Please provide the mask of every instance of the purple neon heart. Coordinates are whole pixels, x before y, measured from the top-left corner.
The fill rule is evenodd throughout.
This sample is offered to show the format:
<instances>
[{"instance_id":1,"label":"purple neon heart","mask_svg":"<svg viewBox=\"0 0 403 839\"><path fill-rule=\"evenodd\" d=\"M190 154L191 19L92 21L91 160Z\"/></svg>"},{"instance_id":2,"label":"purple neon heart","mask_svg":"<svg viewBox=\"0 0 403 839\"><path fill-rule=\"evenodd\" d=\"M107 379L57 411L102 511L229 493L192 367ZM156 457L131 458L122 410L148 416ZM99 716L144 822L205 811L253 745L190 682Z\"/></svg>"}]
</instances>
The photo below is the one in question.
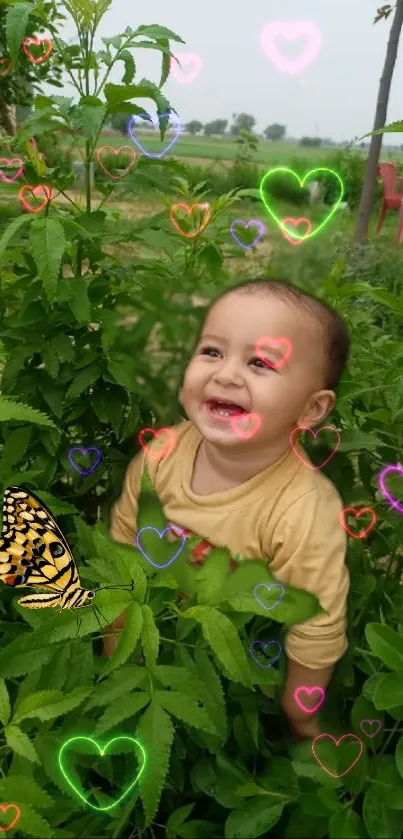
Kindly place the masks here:
<instances>
[{"instance_id":1,"label":"purple neon heart","mask_svg":"<svg viewBox=\"0 0 403 839\"><path fill-rule=\"evenodd\" d=\"M231 223L230 230L231 234L238 245L245 249L250 248L255 246L265 233L265 227L263 223L259 220L255 219L246 222L240 219L236 219ZM259 228L260 232L258 232L253 241L250 245L246 245L239 239L234 231L234 224L241 224L244 228L248 228L253 225Z\"/></svg>"},{"instance_id":2,"label":"purple neon heart","mask_svg":"<svg viewBox=\"0 0 403 839\"><path fill-rule=\"evenodd\" d=\"M380 720L372 719L365 719L360 721L360 726L362 730L365 735L372 739L372 738L378 734L382 726L382 722ZM375 723L377 724L377 728L374 732L370 733L364 728L364 723L368 723L371 727Z\"/></svg>"},{"instance_id":3,"label":"purple neon heart","mask_svg":"<svg viewBox=\"0 0 403 839\"><path fill-rule=\"evenodd\" d=\"M399 464L395 466L391 465L383 468L379 476L379 482L380 488L383 494L387 499L392 506L400 512L403 513L403 505L398 502L389 492L386 487L385 482L385 478L389 473L394 472L399 474L399 476L403 478L403 467Z\"/></svg>"},{"instance_id":4,"label":"purple neon heart","mask_svg":"<svg viewBox=\"0 0 403 839\"><path fill-rule=\"evenodd\" d=\"M76 472L82 476L87 476L94 472L100 463L102 459L102 455L99 449L95 447L82 448L80 447L74 447L69 450L68 455L69 462ZM97 457L93 464L87 469L84 468L75 463L73 459L73 453L77 452L86 457L90 452L96 452Z\"/></svg>"},{"instance_id":5,"label":"purple neon heart","mask_svg":"<svg viewBox=\"0 0 403 839\"><path fill-rule=\"evenodd\" d=\"M259 640L255 640L249 647L249 651L252 657L257 664L265 669L269 668L274 665L279 658L281 654L282 650L281 646L279 642L275 640L264 642ZM255 655L252 649L252 647L256 645L261 645L265 651L269 645L275 645L278 650L278 654L273 657L268 664L262 664L259 660Z\"/></svg>"},{"instance_id":6,"label":"purple neon heart","mask_svg":"<svg viewBox=\"0 0 403 839\"><path fill-rule=\"evenodd\" d=\"M166 563L162 565L153 562L142 547L139 540L142 533L147 530L151 530L158 534L159 538L161 539L167 531L172 530L170 526L166 528L161 532L156 528L150 526L141 528L136 537L137 546L140 551L148 562L154 567L158 569L162 569L166 568L173 563L176 558L182 550L185 544L186 536L182 535L182 543L177 551L173 557Z\"/></svg>"},{"instance_id":7,"label":"purple neon heart","mask_svg":"<svg viewBox=\"0 0 403 839\"><path fill-rule=\"evenodd\" d=\"M136 117L133 115L128 125L128 129L131 137L133 141L142 152L146 156L152 158L161 158L174 144L177 140L181 130L181 125L178 117L177 119L177 130L175 136L165 149L161 152L157 154L154 154L146 151L146 150L135 136L132 131L132 124ZM153 127L157 127L157 119L152 119ZM161 115L161 119L166 116L172 117L174 115L172 114L165 114ZM141 117L147 117L146 113L138 116Z\"/></svg>"},{"instance_id":8,"label":"purple neon heart","mask_svg":"<svg viewBox=\"0 0 403 839\"><path fill-rule=\"evenodd\" d=\"M270 610L276 607L281 601L285 593L285 589L281 584L275 583L269 585L265 583L259 583L254 587L253 591L255 598L261 607L266 610ZM257 587L262 587L269 591L273 589L280 589L281 593L275 603L269 606L263 603L256 591Z\"/></svg>"}]
</instances>

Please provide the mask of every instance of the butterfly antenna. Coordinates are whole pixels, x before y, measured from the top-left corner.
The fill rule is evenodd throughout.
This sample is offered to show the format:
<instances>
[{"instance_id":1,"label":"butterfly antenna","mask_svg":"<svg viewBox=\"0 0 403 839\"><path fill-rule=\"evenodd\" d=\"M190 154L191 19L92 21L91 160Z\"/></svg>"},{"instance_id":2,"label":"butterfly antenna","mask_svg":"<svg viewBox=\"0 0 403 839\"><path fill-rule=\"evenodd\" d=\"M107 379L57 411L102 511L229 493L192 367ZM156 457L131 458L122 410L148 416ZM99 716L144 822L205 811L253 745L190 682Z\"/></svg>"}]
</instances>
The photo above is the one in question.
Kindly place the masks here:
<instances>
[{"instance_id":1,"label":"butterfly antenna","mask_svg":"<svg viewBox=\"0 0 403 839\"><path fill-rule=\"evenodd\" d=\"M107 620L99 608L99 607L94 604L91 604L98 623L101 634L103 634L104 630L104 628L101 623L98 616L98 612L100 614L102 619L105 623L105 625L108 623Z\"/></svg>"}]
</instances>

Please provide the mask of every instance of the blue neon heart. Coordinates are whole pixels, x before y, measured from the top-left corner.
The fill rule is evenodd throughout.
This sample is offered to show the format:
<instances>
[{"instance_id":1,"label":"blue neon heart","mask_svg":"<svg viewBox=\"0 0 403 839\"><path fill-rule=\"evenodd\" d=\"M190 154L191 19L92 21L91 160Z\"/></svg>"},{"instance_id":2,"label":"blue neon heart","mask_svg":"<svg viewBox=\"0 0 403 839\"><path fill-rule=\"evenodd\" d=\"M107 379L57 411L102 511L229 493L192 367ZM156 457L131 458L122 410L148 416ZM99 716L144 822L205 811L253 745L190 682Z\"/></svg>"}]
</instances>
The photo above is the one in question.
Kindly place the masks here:
<instances>
[{"instance_id":1,"label":"blue neon heart","mask_svg":"<svg viewBox=\"0 0 403 839\"><path fill-rule=\"evenodd\" d=\"M132 117L128 125L128 129L131 137L133 141L142 152L146 156L150 158L161 158L174 144L177 140L181 131L181 125L178 117L171 113L161 115L161 119L167 116L172 117L176 117L177 123L176 134L163 151L159 153L153 153L149 152L143 147L139 141L135 136L132 130L132 124L135 120L135 116ZM152 122L155 127L157 126L157 120L152 118ZM146 113L138 116L141 117L147 117Z\"/></svg>"},{"instance_id":2,"label":"blue neon heart","mask_svg":"<svg viewBox=\"0 0 403 839\"><path fill-rule=\"evenodd\" d=\"M259 640L255 640L249 647L249 651L252 657L257 664L265 669L272 667L279 658L282 652L282 648L279 642L275 640L264 642ZM261 645L264 651L271 645L275 645L278 649L278 653L266 664L262 664L259 660L254 653L252 648L257 645Z\"/></svg>"},{"instance_id":3,"label":"blue neon heart","mask_svg":"<svg viewBox=\"0 0 403 839\"><path fill-rule=\"evenodd\" d=\"M254 588L253 591L255 598L261 607L266 610L270 610L276 607L281 601L285 593L285 589L281 584L275 583L269 585L265 583L257 583ZM256 591L258 587L262 587L268 591L275 589L279 589L281 591L280 595L276 601L271 605L266 605L260 598Z\"/></svg>"},{"instance_id":4,"label":"blue neon heart","mask_svg":"<svg viewBox=\"0 0 403 839\"><path fill-rule=\"evenodd\" d=\"M182 542L178 549L172 558L166 563L161 565L154 563L140 544L140 535L146 531L153 531L159 535L157 536L161 539L167 531L172 530L172 527L169 526L161 532L155 527L150 526L141 528L137 535L136 539L138 548L147 561L154 567L158 569L162 569L166 568L171 565L182 550L185 544L186 536L182 534ZM177 529L175 532L177 533Z\"/></svg>"}]
</instances>

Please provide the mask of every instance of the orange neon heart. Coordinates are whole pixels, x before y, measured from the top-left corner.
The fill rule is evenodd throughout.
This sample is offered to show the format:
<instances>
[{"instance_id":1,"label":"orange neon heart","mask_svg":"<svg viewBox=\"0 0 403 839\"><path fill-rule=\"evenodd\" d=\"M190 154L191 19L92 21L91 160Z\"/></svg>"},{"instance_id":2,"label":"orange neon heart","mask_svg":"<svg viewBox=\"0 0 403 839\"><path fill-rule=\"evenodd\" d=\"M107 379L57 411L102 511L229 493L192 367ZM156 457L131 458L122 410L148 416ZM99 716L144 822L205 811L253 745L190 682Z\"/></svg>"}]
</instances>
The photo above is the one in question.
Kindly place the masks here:
<instances>
[{"instance_id":1,"label":"orange neon heart","mask_svg":"<svg viewBox=\"0 0 403 839\"><path fill-rule=\"evenodd\" d=\"M363 745L361 739L355 735L349 733L349 734L344 735L337 739L334 736L324 733L316 736L312 743L312 752L315 759L318 763L327 773L333 777L338 778L342 777L348 773L358 761L360 759L363 749ZM333 772L327 768L327 767L320 759L316 753L315 748L318 741L323 740L323 738L327 738L333 741L337 748L344 739L351 738L356 741L359 746L359 752L356 758L350 764L346 770L342 772Z\"/></svg>"},{"instance_id":2,"label":"orange neon heart","mask_svg":"<svg viewBox=\"0 0 403 839\"><path fill-rule=\"evenodd\" d=\"M123 177L134 165L136 161L137 157L136 153L132 147L126 146L121 146L116 149L111 146L105 146L98 148L96 153L99 164L105 173L113 179L117 180ZM125 150L128 150L132 156L132 161L120 175L113 175L102 162L100 158L101 154L108 150L112 152L116 156Z\"/></svg>"},{"instance_id":3,"label":"orange neon heart","mask_svg":"<svg viewBox=\"0 0 403 839\"><path fill-rule=\"evenodd\" d=\"M298 245L302 243L309 234L312 228L312 223L308 218L302 217L297 219L290 217L291 218L286 218L281 221L280 226L281 231L286 239L293 245ZM302 223L306 223L308 228L306 232L304 237L300 239L295 239L288 235L284 228L285 223L289 223L297 227Z\"/></svg>"},{"instance_id":4,"label":"orange neon heart","mask_svg":"<svg viewBox=\"0 0 403 839\"><path fill-rule=\"evenodd\" d=\"M46 185L39 185L34 187L27 185L23 185L19 191L18 196L20 200L23 205L28 211L36 213L41 211L47 204L51 200L51 196L52 192L51 188ZM40 194L41 189L45 193L45 197L44 201L40 205L35 208L31 206L27 200L23 197L24 193L29 192L34 196Z\"/></svg>"},{"instance_id":5,"label":"orange neon heart","mask_svg":"<svg viewBox=\"0 0 403 839\"><path fill-rule=\"evenodd\" d=\"M321 468L332 458L339 448L341 441L340 434L334 426L328 425L330 426L324 426L316 431L306 426L298 426L291 432L290 439L290 443L294 451L301 463L314 471ZM331 430L337 435L338 439L337 444L335 448L326 459L326 460L317 466L314 465L303 458L296 449L294 445L294 437L302 431L308 431L315 438L323 431L328 429Z\"/></svg>"},{"instance_id":6,"label":"orange neon heart","mask_svg":"<svg viewBox=\"0 0 403 839\"><path fill-rule=\"evenodd\" d=\"M16 815L9 825L5 827L0 826L0 832L7 832L13 828L18 821L21 815L21 811L17 804L13 804L1 805L0 803L0 810L5 814L11 807L16 811Z\"/></svg>"},{"instance_id":7,"label":"orange neon heart","mask_svg":"<svg viewBox=\"0 0 403 839\"><path fill-rule=\"evenodd\" d=\"M183 203L179 203L171 206L171 221L181 234L188 238L195 238L207 225L211 217L210 205L207 203L199 203L189 206ZM185 233L179 225L174 217L174 212L180 208L184 210L191 215L195 209L200 208L206 213L206 219L199 227L197 231L193 233Z\"/></svg>"},{"instance_id":8,"label":"orange neon heart","mask_svg":"<svg viewBox=\"0 0 403 839\"><path fill-rule=\"evenodd\" d=\"M4 77L9 71L11 68L12 63L10 58L1 58L0 61L0 66L3 64L7 64L6 70L0 71L0 77Z\"/></svg>"},{"instance_id":9,"label":"orange neon heart","mask_svg":"<svg viewBox=\"0 0 403 839\"><path fill-rule=\"evenodd\" d=\"M350 507L346 507L339 513L339 520L342 527L352 538L361 539L365 538L370 531L374 527L377 517L375 511L368 507L358 508ZM366 513L369 513L372 519L368 527L358 534L353 532L348 526L346 522L346 513L351 513L356 518L358 518Z\"/></svg>"},{"instance_id":10,"label":"orange neon heart","mask_svg":"<svg viewBox=\"0 0 403 839\"><path fill-rule=\"evenodd\" d=\"M30 61L35 64L40 64L44 62L49 56L53 50L53 46L52 42L50 38L46 36L39 38L28 37L23 40L22 44L22 48L25 54ZM35 45L37 46L48 43L48 48L43 54L37 58L31 53L29 49L29 45Z\"/></svg>"},{"instance_id":11,"label":"orange neon heart","mask_svg":"<svg viewBox=\"0 0 403 839\"><path fill-rule=\"evenodd\" d=\"M143 428L138 435L138 440L146 455L150 457L153 461L161 460L171 452L175 445L176 440L175 433L172 428L164 428L157 430L150 428ZM151 450L150 443L146 443L143 438L148 433L150 434L156 439L163 437L163 435L167 435L168 439L164 446L159 448L155 445Z\"/></svg>"}]
</instances>

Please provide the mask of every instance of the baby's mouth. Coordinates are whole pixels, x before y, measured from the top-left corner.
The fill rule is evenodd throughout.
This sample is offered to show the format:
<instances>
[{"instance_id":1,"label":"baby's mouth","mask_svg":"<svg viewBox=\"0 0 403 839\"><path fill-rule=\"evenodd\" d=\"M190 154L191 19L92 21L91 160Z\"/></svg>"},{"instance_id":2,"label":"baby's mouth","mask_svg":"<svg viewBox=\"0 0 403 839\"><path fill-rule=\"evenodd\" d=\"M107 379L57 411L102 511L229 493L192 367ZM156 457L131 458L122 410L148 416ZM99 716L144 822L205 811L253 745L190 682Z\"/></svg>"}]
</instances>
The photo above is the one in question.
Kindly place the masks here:
<instances>
[{"instance_id":1,"label":"baby's mouth","mask_svg":"<svg viewBox=\"0 0 403 839\"><path fill-rule=\"evenodd\" d=\"M231 417L239 415L246 414L247 412L243 407L237 404L232 402L228 402L213 400L208 400L206 404L210 412L214 415L222 417Z\"/></svg>"}]
</instances>

